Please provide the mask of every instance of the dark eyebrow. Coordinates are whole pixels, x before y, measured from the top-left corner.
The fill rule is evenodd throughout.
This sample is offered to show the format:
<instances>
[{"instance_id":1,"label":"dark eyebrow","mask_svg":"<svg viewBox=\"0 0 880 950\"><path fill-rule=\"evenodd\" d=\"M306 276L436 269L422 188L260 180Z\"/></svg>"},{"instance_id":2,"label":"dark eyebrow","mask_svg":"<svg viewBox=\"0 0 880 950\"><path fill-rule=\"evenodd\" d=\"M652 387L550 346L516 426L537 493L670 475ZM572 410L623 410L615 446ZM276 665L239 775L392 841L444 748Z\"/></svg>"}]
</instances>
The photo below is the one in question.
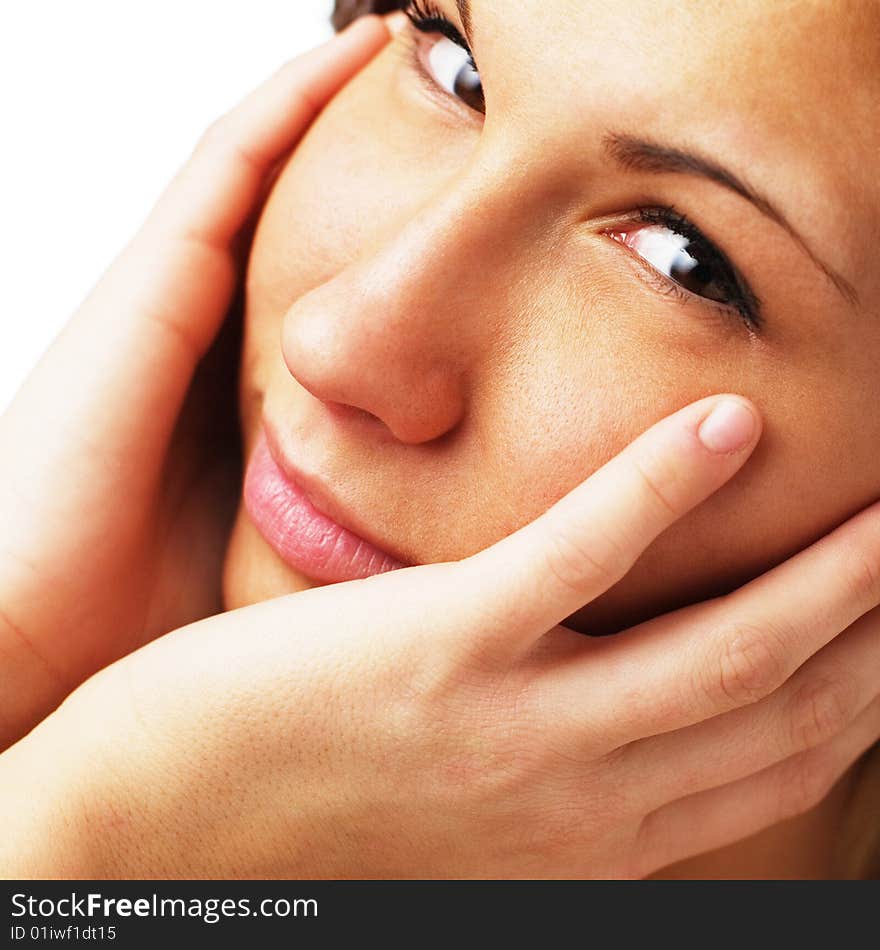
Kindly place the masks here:
<instances>
[{"instance_id":1,"label":"dark eyebrow","mask_svg":"<svg viewBox=\"0 0 880 950\"><path fill-rule=\"evenodd\" d=\"M819 268L851 304L857 304L859 298L853 285L833 269L818 258L781 212L766 198L724 166L714 160L680 148L664 146L655 142L617 133L609 133L603 140L604 151L623 168L646 172L700 175L736 193L750 202L763 214L785 229Z\"/></svg>"},{"instance_id":2,"label":"dark eyebrow","mask_svg":"<svg viewBox=\"0 0 880 950\"><path fill-rule=\"evenodd\" d=\"M471 48L473 47L472 18L471 13L470 4L469 0L456 0L458 11L462 24L465 35Z\"/></svg>"}]
</instances>

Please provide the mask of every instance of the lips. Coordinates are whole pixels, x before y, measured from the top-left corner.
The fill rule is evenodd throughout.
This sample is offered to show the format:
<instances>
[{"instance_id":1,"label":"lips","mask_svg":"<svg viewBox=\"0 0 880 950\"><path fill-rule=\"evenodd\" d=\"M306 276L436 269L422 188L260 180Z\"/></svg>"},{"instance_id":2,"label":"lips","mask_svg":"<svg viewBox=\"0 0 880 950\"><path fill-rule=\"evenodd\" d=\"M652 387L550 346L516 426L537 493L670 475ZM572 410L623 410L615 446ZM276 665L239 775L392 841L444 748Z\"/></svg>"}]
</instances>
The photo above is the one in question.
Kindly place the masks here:
<instances>
[{"instance_id":1,"label":"lips","mask_svg":"<svg viewBox=\"0 0 880 950\"><path fill-rule=\"evenodd\" d=\"M259 436L247 468L244 487L245 508L258 531L287 564L310 579L323 583L334 583L367 577L408 566L345 527L317 508L307 493L308 479L282 458L263 430Z\"/></svg>"}]
</instances>

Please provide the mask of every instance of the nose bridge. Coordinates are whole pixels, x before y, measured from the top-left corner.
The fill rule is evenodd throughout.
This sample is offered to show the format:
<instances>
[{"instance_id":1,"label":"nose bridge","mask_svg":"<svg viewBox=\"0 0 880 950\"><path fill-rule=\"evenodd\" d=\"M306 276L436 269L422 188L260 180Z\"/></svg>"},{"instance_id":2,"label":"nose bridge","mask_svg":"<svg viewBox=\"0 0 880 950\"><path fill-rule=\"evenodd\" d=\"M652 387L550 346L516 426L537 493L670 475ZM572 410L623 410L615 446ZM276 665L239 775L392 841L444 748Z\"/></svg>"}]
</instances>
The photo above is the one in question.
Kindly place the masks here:
<instances>
[{"instance_id":1,"label":"nose bridge","mask_svg":"<svg viewBox=\"0 0 880 950\"><path fill-rule=\"evenodd\" d=\"M469 337L487 326L488 320L475 319L469 309L480 300L479 288L490 284L498 287L513 257L513 249L518 240L516 183L512 175L491 168L487 163L475 163L435 193L411 215L406 223L365 255L348 275L365 299L385 303L373 313L390 330L414 320L424 320L422 331L443 331L442 323L433 319L438 309L451 321L460 321L459 333L467 328Z\"/></svg>"},{"instance_id":2,"label":"nose bridge","mask_svg":"<svg viewBox=\"0 0 880 950\"><path fill-rule=\"evenodd\" d=\"M284 358L293 376L320 400L351 405L380 418L399 440L420 443L438 437L453 428L466 410L469 377L475 364L484 357L502 320L514 245L520 238L517 221L528 219L516 197L521 190L514 174L476 159L414 211L403 225L389 226L363 254L338 275L297 302L285 317L283 332Z\"/></svg>"}]
</instances>

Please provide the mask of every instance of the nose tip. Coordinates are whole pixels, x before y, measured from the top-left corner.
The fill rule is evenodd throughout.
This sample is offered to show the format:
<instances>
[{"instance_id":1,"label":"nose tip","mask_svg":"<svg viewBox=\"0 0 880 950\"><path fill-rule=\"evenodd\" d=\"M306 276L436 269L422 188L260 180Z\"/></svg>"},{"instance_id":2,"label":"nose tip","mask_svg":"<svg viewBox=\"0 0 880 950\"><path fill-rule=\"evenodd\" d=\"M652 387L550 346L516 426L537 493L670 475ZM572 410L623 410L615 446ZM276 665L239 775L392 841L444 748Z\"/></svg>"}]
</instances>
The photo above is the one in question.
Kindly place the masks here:
<instances>
[{"instance_id":1,"label":"nose tip","mask_svg":"<svg viewBox=\"0 0 880 950\"><path fill-rule=\"evenodd\" d=\"M347 279L338 278L302 297L286 314L282 326L282 353L286 366L295 380L318 400L332 407L337 418L347 408L377 418L398 442L418 445L444 437L457 426L465 413L464 375L436 333L425 329L424 311L414 316L414 300L395 300L392 294L371 292Z\"/></svg>"}]
</instances>

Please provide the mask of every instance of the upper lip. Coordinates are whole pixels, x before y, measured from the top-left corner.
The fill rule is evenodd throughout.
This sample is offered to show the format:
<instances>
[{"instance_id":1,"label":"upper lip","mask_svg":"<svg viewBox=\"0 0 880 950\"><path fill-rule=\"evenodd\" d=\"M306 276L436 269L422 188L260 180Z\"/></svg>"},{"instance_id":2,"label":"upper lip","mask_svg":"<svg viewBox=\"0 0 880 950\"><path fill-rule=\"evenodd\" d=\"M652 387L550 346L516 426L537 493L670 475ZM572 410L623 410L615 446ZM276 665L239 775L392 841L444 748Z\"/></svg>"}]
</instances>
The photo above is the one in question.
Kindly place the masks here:
<instances>
[{"instance_id":1,"label":"upper lip","mask_svg":"<svg viewBox=\"0 0 880 950\"><path fill-rule=\"evenodd\" d=\"M283 451L271 425L264 419L263 426L270 454L285 476L299 487L313 506L321 513L384 554L404 564L410 562L382 541L371 536L369 529L363 528L356 518L340 507L334 497L320 478L297 467Z\"/></svg>"}]
</instances>

